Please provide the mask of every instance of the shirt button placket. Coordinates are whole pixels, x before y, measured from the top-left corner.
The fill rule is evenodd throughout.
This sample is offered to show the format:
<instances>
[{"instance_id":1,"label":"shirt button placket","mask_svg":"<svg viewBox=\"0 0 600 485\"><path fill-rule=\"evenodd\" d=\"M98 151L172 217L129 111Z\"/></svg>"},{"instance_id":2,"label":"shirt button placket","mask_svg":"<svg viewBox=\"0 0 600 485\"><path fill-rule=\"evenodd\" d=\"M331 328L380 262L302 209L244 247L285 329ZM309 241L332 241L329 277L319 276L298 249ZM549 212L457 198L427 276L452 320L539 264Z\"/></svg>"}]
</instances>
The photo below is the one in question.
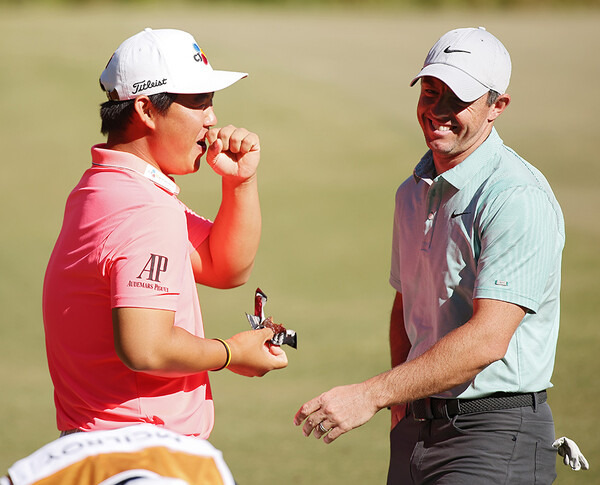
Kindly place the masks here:
<instances>
[{"instance_id":1,"label":"shirt button placket","mask_svg":"<svg viewBox=\"0 0 600 485\"><path fill-rule=\"evenodd\" d=\"M429 211L424 226L424 236L422 244L422 250L426 251L430 248L432 239L434 226L436 218L437 211L438 211L440 202L438 197L439 191L434 183L430 188L428 195L428 203Z\"/></svg>"}]
</instances>

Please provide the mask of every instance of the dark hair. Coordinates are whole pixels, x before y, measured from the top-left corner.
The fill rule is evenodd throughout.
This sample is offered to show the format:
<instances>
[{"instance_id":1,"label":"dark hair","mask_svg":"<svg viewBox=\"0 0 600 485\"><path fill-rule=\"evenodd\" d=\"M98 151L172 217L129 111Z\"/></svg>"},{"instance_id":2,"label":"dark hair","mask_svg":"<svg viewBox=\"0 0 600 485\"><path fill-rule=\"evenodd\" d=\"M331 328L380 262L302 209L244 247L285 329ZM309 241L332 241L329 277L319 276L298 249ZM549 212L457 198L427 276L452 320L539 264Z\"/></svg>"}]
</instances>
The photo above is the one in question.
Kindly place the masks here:
<instances>
[{"instance_id":1,"label":"dark hair","mask_svg":"<svg viewBox=\"0 0 600 485\"><path fill-rule=\"evenodd\" d=\"M500 95L500 93L494 90L490 90L488 91L488 95L487 102L488 106L490 106L496 102Z\"/></svg>"},{"instance_id":2,"label":"dark hair","mask_svg":"<svg viewBox=\"0 0 600 485\"><path fill-rule=\"evenodd\" d=\"M127 127L132 115L134 107L134 100L126 100L124 101L107 101L101 104L100 110L101 124L101 134L108 135L109 133L122 131ZM149 96L150 101L159 114L165 113L177 97L177 95L172 93L159 93Z\"/></svg>"}]
</instances>

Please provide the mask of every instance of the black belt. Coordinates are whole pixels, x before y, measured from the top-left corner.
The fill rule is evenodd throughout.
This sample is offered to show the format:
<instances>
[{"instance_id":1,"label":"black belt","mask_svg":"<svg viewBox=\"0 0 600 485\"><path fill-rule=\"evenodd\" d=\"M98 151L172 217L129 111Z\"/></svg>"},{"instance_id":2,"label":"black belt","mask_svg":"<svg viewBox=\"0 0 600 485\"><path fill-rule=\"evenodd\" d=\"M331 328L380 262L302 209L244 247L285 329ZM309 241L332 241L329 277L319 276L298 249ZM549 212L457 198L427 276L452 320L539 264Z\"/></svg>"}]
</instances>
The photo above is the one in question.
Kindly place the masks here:
<instances>
[{"instance_id":1,"label":"black belt","mask_svg":"<svg viewBox=\"0 0 600 485\"><path fill-rule=\"evenodd\" d=\"M537 405L546 402L548 394L544 391L529 393L497 393L487 397L471 399L452 399L430 398L421 399L410 403L409 408L414 418L421 421L432 419L447 418L465 414L508 409L531 406L535 409Z\"/></svg>"}]
</instances>

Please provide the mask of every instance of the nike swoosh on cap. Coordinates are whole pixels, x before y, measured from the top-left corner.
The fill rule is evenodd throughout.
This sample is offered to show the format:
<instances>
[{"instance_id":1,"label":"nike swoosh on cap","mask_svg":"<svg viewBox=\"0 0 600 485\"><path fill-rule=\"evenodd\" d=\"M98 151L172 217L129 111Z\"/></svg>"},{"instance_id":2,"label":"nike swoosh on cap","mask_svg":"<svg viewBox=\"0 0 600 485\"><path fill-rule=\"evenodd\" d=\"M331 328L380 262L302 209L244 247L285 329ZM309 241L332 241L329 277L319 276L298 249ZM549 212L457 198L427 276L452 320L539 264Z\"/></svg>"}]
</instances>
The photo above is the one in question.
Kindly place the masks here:
<instances>
[{"instance_id":1,"label":"nike swoosh on cap","mask_svg":"<svg viewBox=\"0 0 600 485\"><path fill-rule=\"evenodd\" d=\"M451 47L449 46L445 48L443 52L446 53L471 53L471 51L464 50L458 49L451 49Z\"/></svg>"}]
</instances>

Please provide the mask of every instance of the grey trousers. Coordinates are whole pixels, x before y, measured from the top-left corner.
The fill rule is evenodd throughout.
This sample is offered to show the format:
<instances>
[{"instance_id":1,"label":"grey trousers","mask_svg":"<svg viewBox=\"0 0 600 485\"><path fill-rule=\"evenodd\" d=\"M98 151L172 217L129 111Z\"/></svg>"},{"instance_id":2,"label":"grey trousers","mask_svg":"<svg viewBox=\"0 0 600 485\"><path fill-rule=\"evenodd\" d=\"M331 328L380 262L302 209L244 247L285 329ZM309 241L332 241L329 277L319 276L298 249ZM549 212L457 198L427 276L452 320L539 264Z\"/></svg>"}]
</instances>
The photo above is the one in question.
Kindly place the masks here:
<instances>
[{"instance_id":1,"label":"grey trousers","mask_svg":"<svg viewBox=\"0 0 600 485\"><path fill-rule=\"evenodd\" d=\"M410 415L398 423L390 435L391 450L387 485L476 485L488 484L499 485L523 485L552 484L556 477L556 451L552 446L554 439L554 424L549 404L543 403L534 408L528 407L463 415L447 418L418 421Z\"/></svg>"}]
</instances>

